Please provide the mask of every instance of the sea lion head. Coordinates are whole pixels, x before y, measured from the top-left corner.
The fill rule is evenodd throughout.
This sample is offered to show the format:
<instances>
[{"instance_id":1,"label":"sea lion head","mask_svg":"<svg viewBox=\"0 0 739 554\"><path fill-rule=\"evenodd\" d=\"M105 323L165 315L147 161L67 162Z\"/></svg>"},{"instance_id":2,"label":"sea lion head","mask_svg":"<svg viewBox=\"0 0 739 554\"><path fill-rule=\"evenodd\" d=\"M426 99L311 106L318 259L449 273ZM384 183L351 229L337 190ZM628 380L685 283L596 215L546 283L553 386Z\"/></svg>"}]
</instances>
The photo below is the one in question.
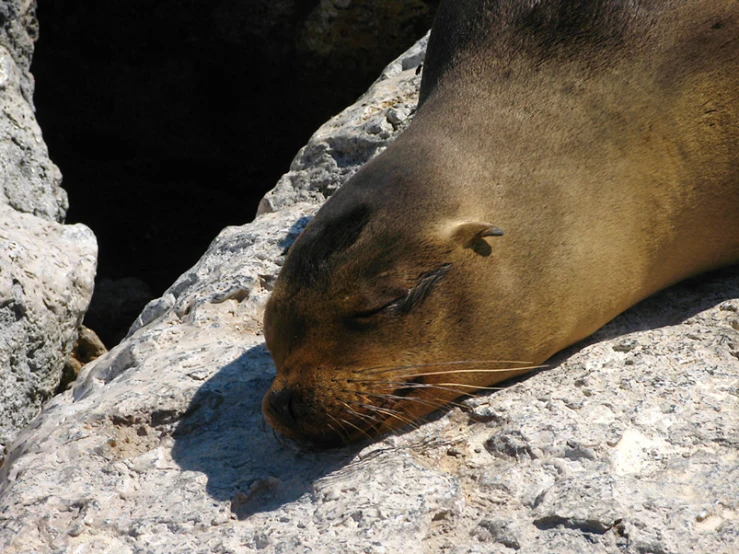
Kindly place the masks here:
<instances>
[{"instance_id":1,"label":"sea lion head","mask_svg":"<svg viewBox=\"0 0 739 554\"><path fill-rule=\"evenodd\" d=\"M276 379L262 402L265 420L284 436L323 445L342 443L398 427L428 413L468 390L455 386L449 368L463 373L470 352L479 349L474 343L483 333L471 331L479 302L467 281L473 264L491 254L491 245L503 231L490 223L448 220L442 222L431 205L423 206L423 195L416 191L412 207L403 208L403 201L388 201L380 184L394 178L381 163L371 163L326 203L289 250L265 311L265 339L277 369Z\"/></svg>"},{"instance_id":2,"label":"sea lion head","mask_svg":"<svg viewBox=\"0 0 739 554\"><path fill-rule=\"evenodd\" d=\"M265 337L278 373L262 404L266 420L284 436L326 445L344 442L403 426L461 395L516 375L585 337L641 299L688 276L737 261L737 99L736 41L726 40L735 29L736 8L725 2L642 2L524 2L443 1L428 46L419 106L411 124L387 149L363 167L327 201L288 253L265 312Z\"/></svg>"}]
</instances>

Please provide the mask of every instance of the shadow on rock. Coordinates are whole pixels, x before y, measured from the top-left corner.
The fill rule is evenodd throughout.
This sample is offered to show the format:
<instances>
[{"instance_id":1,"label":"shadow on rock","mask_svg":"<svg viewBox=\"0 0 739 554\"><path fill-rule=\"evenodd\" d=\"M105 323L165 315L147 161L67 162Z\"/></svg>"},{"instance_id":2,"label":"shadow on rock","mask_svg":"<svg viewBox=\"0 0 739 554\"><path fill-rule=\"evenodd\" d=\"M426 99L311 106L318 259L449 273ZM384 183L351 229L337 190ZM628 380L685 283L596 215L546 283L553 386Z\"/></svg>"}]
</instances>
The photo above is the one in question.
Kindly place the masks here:
<instances>
[{"instance_id":1,"label":"shadow on rock","mask_svg":"<svg viewBox=\"0 0 739 554\"><path fill-rule=\"evenodd\" d=\"M183 470L203 472L208 478L206 492L218 501L230 500L232 513L240 519L244 519L255 513L269 511L311 493L313 483L319 478L347 464L355 455L357 448L313 451L300 448L277 437L264 421L261 412L261 401L274 376L274 368L266 346L260 345L249 350L236 360L222 368L199 388L174 433L173 457Z\"/></svg>"},{"instance_id":2,"label":"shadow on rock","mask_svg":"<svg viewBox=\"0 0 739 554\"><path fill-rule=\"evenodd\" d=\"M286 235L279 243L279 245L282 249L281 256L286 256L292 246L297 239L313 218L312 214L311 216L305 216L301 217L292 224Z\"/></svg>"}]
</instances>

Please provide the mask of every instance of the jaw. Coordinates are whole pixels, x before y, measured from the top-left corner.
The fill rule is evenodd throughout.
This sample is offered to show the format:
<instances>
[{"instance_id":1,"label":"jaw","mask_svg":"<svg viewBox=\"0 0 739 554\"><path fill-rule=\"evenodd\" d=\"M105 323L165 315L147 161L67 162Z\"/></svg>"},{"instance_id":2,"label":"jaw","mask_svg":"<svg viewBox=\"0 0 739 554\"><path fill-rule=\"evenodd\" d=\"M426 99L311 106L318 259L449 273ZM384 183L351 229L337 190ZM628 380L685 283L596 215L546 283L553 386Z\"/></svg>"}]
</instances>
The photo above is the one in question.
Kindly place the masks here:
<instances>
[{"instance_id":1,"label":"jaw","mask_svg":"<svg viewBox=\"0 0 739 554\"><path fill-rule=\"evenodd\" d=\"M315 381L307 388L302 381L293 387L278 378L264 397L262 408L266 422L284 437L300 444L320 448L338 447L365 440L371 440L380 435L407 427L416 426L414 422L447 405L457 398L468 395L476 390L476 385L468 386L458 378L469 375L457 372L461 365L438 363L413 364L405 363L400 370L387 371L371 366L365 369L344 370L344 376Z\"/></svg>"},{"instance_id":2,"label":"jaw","mask_svg":"<svg viewBox=\"0 0 739 554\"><path fill-rule=\"evenodd\" d=\"M359 426L359 422L350 422L340 416L322 417L314 421L299 421L287 423L272 412L269 408L265 397L263 404L263 414L266 422L281 436L309 449L326 449L343 447L362 440L374 437L377 433L367 429L363 429Z\"/></svg>"}]
</instances>

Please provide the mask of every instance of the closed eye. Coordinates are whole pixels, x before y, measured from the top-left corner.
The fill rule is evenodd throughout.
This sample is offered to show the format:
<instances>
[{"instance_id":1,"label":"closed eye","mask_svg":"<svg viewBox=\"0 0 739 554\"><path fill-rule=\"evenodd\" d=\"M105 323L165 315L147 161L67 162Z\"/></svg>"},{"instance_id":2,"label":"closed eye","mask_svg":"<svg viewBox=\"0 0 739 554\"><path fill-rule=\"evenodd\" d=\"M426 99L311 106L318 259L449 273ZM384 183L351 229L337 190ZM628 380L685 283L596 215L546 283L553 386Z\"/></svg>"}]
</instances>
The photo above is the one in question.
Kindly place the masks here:
<instances>
[{"instance_id":1,"label":"closed eye","mask_svg":"<svg viewBox=\"0 0 739 554\"><path fill-rule=\"evenodd\" d=\"M380 313L392 313L398 311L401 306L403 306L406 300L413 290L408 288L402 295L392 300L374 308L367 310L355 313L353 318L362 319L367 318Z\"/></svg>"},{"instance_id":2,"label":"closed eye","mask_svg":"<svg viewBox=\"0 0 739 554\"><path fill-rule=\"evenodd\" d=\"M402 315L408 313L413 309L420 305L428 296L434 286L451 268L451 264L447 263L433 270L423 273L418 279L417 283L410 289L408 289L401 295L388 302L369 310L356 313L354 317L359 320L366 319L378 314Z\"/></svg>"}]
</instances>

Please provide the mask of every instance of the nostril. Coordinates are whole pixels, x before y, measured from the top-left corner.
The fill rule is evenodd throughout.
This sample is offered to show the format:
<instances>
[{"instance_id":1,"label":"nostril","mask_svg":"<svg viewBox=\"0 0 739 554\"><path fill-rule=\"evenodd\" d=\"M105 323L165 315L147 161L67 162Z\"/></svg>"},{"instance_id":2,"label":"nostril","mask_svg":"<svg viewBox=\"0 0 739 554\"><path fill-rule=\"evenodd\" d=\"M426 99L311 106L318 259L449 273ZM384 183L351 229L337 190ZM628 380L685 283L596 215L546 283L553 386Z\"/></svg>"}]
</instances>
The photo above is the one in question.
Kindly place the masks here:
<instances>
[{"instance_id":1,"label":"nostril","mask_svg":"<svg viewBox=\"0 0 739 554\"><path fill-rule=\"evenodd\" d=\"M296 420L294 409L294 397L293 390L289 388L286 388L279 391L273 392L269 394L268 402L274 414L276 415L285 422L295 424Z\"/></svg>"}]
</instances>

